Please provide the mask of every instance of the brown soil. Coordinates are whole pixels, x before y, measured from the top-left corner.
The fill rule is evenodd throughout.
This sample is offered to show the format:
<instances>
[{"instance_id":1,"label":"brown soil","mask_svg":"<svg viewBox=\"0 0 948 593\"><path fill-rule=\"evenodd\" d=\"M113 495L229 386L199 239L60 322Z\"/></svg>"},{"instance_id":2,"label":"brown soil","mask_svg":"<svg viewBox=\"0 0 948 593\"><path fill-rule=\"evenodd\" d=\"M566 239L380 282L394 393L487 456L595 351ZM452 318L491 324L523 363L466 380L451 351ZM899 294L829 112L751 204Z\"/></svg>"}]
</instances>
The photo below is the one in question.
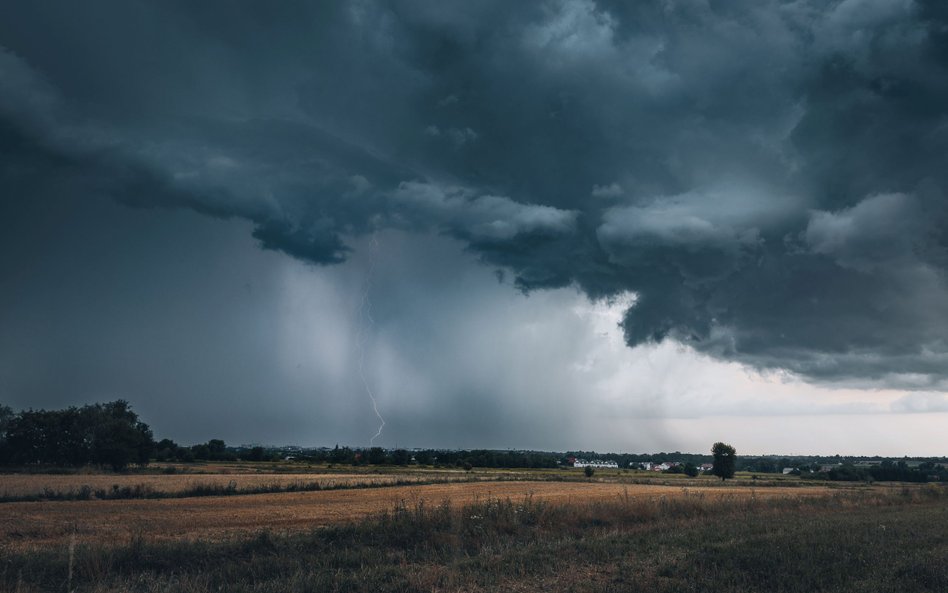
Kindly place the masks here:
<instances>
[{"instance_id":1,"label":"brown soil","mask_svg":"<svg viewBox=\"0 0 948 593\"><path fill-rule=\"evenodd\" d=\"M276 533L305 531L313 528L352 521L390 510L402 502L411 507L420 501L434 506L448 499L454 505L493 498L518 500L528 496L557 504L614 499L621 497L650 498L682 496L687 492L713 499L720 497L795 497L821 495L829 491L822 488L761 488L735 487L683 488L675 486L569 482L478 482L326 491L176 499L60 501L11 503L0 504L0 549L32 549L67 545L74 532L79 542L124 543L139 535L151 540L220 539L243 535L266 528Z\"/></svg>"}]
</instances>

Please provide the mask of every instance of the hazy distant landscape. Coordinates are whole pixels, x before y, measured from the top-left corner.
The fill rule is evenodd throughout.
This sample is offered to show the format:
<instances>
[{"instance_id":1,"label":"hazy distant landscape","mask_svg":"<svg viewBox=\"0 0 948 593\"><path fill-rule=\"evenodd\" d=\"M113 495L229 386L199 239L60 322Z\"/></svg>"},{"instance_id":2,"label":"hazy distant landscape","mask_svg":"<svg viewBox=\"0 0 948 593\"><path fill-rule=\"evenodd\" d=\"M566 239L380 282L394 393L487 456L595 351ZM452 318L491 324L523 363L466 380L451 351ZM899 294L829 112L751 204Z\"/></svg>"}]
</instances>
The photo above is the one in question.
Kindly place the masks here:
<instances>
[{"instance_id":1,"label":"hazy distant landscape","mask_svg":"<svg viewBox=\"0 0 948 593\"><path fill-rule=\"evenodd\" d=\"M320 447L228 446L216 438L190 447L152 438L151 430L124 401L58 410L3 411L0 426L0 522L2 526L0 582L5 590L133 591L253 591L326 590L403 591L516 589L524 581L551 591L680 591L683 587L721 591L936 591L948 585L948 538L942 526L948 517L948 459L740 456L719 442L711 454L660 453L656 454Z\"/></svg>"}]
</instances>

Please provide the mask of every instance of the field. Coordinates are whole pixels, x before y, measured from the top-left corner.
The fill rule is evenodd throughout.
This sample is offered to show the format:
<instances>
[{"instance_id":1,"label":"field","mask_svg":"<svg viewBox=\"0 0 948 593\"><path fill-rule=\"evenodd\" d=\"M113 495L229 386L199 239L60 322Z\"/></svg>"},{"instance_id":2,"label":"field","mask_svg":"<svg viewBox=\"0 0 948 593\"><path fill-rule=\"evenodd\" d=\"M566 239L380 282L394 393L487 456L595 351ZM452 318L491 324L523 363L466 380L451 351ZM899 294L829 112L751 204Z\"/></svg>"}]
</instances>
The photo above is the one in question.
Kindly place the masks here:
<instances>
[{"instance_id":1,"label":"field","mask_svg":"<svg viewBox=\"0 0 948 593\"><path fill-rule=\"evenodd\" d=\"M613 475L584 480L574 473L488 472L473 476L460 472L394 472L380 475L308 470L304 474L242 473L231 468L204 468L217 473L137 475L0 476L0 485L23 493L51 478L59 489L73 489L92 480L148 480L158 492L182 492L190 479L271 480L337 480L353 486L314 491L108 500L49 500L0 503L0 590L151 591L705 591L948 591L948 494L942 486L860 486L841 488L775 482L763 486L746 481L723 484L709 479L635 484L636 476Z\"/></svg>"},{"instance_id":2,"label":"field","mask_svg":"<svg viewBox=\"0 0 948 593\"><path fill-rule=\"evenodd\" d=\"M227 473L120 475L104 474L64 475L25 474L0 476L0 498L42 497L44 493L65 494L79 491L85 486L94 491L137 488L145 495L179 495L204 487L231 487L237 490L251 490L271 487L275 489L316 484L326 489L359 485L373 486L408 481L423 481L437 479L437 475L425 473L412 475L332 473L327 472L282 474L266 473Z\"/></svg>"},{"instance_id":3,"label":"field","mask_svg":"<svg viewBox=\"0 0 948 593\"><path fill-rule=\"evenodd\" d=\"M455 505L464 505L486 500L532 500L561 504L620 500L626 497L652 499L697 496L711 500L757 497L786 499L826 494L823 488L796 489L768 488L759 491L738 487L681 488L673 486L629 485L611 483L488 481L481 482L267 494L226 497L200 497L167 499L62 501L8 503L0 505L0 525L4 526L4 548L30 549L59 544L75 535L80 543L99 543L113 541L128 541L139 534L146 534L153 540L224 539L266 529L280 533L297 532L353 521L380 514L401 505L437 506L446 500Z\"/></svg>"}]
</instances>

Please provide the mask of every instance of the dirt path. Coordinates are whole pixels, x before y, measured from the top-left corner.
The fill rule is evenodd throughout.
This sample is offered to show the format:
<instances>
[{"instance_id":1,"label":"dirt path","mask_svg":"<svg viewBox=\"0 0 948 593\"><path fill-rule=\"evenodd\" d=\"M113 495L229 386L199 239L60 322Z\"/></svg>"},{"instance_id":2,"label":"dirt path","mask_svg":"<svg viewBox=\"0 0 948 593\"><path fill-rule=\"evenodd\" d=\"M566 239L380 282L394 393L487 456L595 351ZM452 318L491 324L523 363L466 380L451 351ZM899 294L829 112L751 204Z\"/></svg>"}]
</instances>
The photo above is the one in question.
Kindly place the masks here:
<instances>
[{"instance_id":1,"label":"dirt path","mask_svg":"<svg viewBox=\"0 0 948 593\"><path fill-rule=\"evenodd\" d=\"M639 497L682 496L684 488L672 486L560 482L480 482L466 483L200 498L136 500L106 500L6 503L0 505L0 549L30 549L66 545L74 532L80 542L126 542L140 534L151 540L200 539L221 539L267 528L276 533L299 531L355 520L392 509L402 500L410 506L420 501L434 506L448 499L454 505L492 498L517 500L531 495L534 499L560 503L614 499L626 495ZM756 489L758 497L787 496L797 497L824 494L823 488L774 488ZM746 487L688 488L710 498L726 496L751 496L752 490Z\"/></svg>"}]
</instances>

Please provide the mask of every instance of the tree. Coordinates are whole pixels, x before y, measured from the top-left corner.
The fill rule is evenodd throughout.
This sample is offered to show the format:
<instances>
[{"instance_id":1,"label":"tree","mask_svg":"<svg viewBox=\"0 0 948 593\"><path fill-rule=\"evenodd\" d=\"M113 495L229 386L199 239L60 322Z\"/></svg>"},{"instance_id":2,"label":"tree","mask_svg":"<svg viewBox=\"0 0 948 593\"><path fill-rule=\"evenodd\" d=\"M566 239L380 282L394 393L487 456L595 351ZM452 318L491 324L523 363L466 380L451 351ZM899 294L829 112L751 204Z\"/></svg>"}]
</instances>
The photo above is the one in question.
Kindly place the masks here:
<instances>
[{"instance_id":1,"label":"tree","mask_svg":"<svg viewBox=\"0 0 948 593\"><path fill-rule=\"evenodd\" d=\"M140 421L136 413L132 411L128 402L123 399L108 403L82 407L79 411L80 415L88 416L84 423L86 432L91 425L91 459L94 463L111 466L114 471L124 470L129 464L147 465L150 457L154 451L154 441L152 433L148 425Z\"/></svg>"},{"instance_id":2,"label":"tree","mask_svg":"<svg viewBox=\"0 0 948 593\"><path fill-rule=\"evenodd\" d=\"M0 405L0 464L8 463L9 451L6 445L7 437L7 433L9 428L15 419L15 415L13 411L10 407L4 405Z\"/></svg>"},{"instance_id":3,"label":"tree","mask_svg":"<svg viewBox=\"0 0 948 593\"><path fill-rule=\"evenodd\" d=\"M226 444L224 440L220 439L210 439L207 443L209 458L213 460L220 460L226 458Z\"/></svg>"},{"instance_id":4,"label":"tree","mask_svg":"<svg viewBox=\"0 0 948 593\"><path fill-rule=\"evenodd\" d=\"M587 478L591 478L594 474L595 472L594 468L588 465L584 467L584 474Z\"/></svg>"},{"instance_id":5,"label":"tree","mask_svg":"<svg viewBox=\"0 0 948 593\"><path fill-rule=\"evenodd\" d=\"M721 478L723 481L734 476L735 466L736 450L731 445L721 442L717 442L712 447L713 461L712 474Z\"/></svg>"},{"instance_id":6,"label":"tree","mask_svg":"<svg viewBox=\"0 0 948 593\"><path fill-rule=\"evenodd\" d=\"M94 430L94 442L92 450L92 461L100 465L108 465L115 471L121 471L131 464L147 465L149 454L152 449L149 443L152 434L148 430L116 418L110 418L97 426Z\"/></svg>"},{"instance_id":7,"label":"tree","mask_svg":"<svg viewBox=\"0 0 948 593\"><path fill-rule=\"evenodd\" d=\"M164 438L155 444L155 460L163 462L169 461L180 458L181 447L171 439Z\"/></svg>"},{"instance_id":8,"label":"tree","mask_svg":"<svg viewBox=\"0 0 948 593\"><path fill-rule=\"evenodd\" d=\"M338 443L329 455L329 460L333 463L353 463L355 456L352 450L348 447L340 448Z\"/></svg>"},{"instance_id":9,"label":"tree","mask_svg":"<svg viewBox=\"0 0 948 593\"><path fill-rule=\"evenodd\" d=\"M403 466L408 465L411 460L411 454L407 450L403 449L397 449L392 452L391 459L392 463L396 465Z\"/></svg>"},{"instance_id":10,"label":"tree","mask_svg":"<svg viewBox=\"0 0 948 593\"><path fill-rule=\"evenodd\" d=\"M387 456L385 450L380 447L372 447L368 450L367 457L367 463L374 465L380 465L385 464L387 460Z\"/></svg>"},{"instance_id":11,"label":"tree","mask_svg":"<svg viewBox=\"0 0 948 593\"><path fill-rule=\"evenodd\" d=\"M147 424L141 422L125 400L50 411L23 411L5 420L2 462L16 464L46 464L68 466L79 466L91 463L110 466L118 471L132 464L146 465L154 447L153 435Z\"/></svg>"},{"instance_id":12,"label":"tree","mask_svg":"<svg viewBox=\"0 0 948 593\"><path fill-rule=\"evenodd\" d=\"M195 459L202 460L225 461L230 461L236 459L236 455L232 452L227 450L225 441L218 439L211 439L206 443L197 444L191 446L191 451Z\"/></svg>"},{"instance_id":13,"label":"tree","mask_svg":"<svg viewBox=\"0 0 948 593\"><path fill-rule=\"evenodd\" d=\"M15 415L13 410L8 406L0 404L0 442L5 441L7 430L13 420Z\"/></svg>"},{"instance_id":14,"label":"tree","mask_svg":"<svg viewBox=\"0 0 948 593\"><path fill-rule=\"evenodd\" d=\"M246 461L256 461L254 462L264 461L266 458L266 450L261 446L255 446L250 449L242 454L242 459Z\"/></svg>"}]
</instances>

